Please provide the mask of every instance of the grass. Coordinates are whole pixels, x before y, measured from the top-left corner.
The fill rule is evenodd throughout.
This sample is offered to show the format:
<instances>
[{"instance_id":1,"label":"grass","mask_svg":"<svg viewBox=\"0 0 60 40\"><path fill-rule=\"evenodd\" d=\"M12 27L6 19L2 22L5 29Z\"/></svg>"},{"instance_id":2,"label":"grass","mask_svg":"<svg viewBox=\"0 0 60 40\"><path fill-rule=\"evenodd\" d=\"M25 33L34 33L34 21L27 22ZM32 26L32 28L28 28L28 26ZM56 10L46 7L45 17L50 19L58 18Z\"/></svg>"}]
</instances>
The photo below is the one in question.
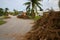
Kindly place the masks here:
<instances>
[{"instance_id":1,"label":"grass","mask_svg":"<svg viewBox=\"0 0 60 40\"><path fill-rule=\"evenodd\" d=\"M0 16L2 19L7 19L11 17L8 16Z\"/></svg>"},{"instance_id":2,"label":"grass","mask_svg":"<svg viewBox=\"0 0 60 40\"><path fill-rule=\"evenodd\" d=\"M29 18L35 21L35 22L41 18L41 16L35 16L35 18L32 18L30 15Z\"/></svg>"},{"instance_id":3,"label":"grass","mask_svg":"<svg viewBox=\"0 0 60 40\"><path fill-rule=\"evenodd\" d=\"M0 20L0 25L7 23L5 22L7 21Z\"/></svg>"},{"instance_id":4,"label":"grass","mask_svg":"<svg viewBox=\"0 0 60 40\"><path fill-rule=\"evenodd\" d=\"M40 16L35 16L34 20L36 21L42 17Z\"/></svg>"},{"instance_id":5,"label":"grass","mask_svg":"<svg viewBox=\"0 0 60 40\"><path fill-rule=\"evenodd\" d=\"M3 16L3 19L9 19L11 17L7 16Z\"/></svg>"},{"instance_id":6,"label":"grass","mask_svg":"<svg viewBox=\"0 0 60 40\"><path fill-rule=\"evenodd\" d=\"M5 23L7 22L2 20L4 19L2 18L0 18L0 25L4 24Z\"/></svg>"},{"instance_id":7,"label":"grass","mask_svg":"<svg viewBox=\"0 0 60 40\"><path fill-rule=\"evenodd\" d=\"M0 16L0 25L2 25L6 23L7 22L2 19L7 19L11 17L7 16Z\"/></svg>"}]
</instances>

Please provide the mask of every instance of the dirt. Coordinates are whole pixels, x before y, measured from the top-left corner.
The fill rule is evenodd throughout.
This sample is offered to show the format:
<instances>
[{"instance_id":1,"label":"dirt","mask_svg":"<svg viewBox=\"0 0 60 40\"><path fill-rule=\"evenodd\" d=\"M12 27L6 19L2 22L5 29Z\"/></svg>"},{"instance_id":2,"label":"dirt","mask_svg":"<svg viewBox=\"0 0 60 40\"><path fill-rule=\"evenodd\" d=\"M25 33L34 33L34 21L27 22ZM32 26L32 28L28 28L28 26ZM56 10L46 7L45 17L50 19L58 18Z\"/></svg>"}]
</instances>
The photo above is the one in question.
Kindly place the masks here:
<instances>
[{"instance_id":1,"label":"dirt","mask_svg":"<svg viewBox=\"0 0 60 40\"><path fill-rule=\"evenodd\" d=\"M10 15L11 18L10 19L6 19L4 20L8 22L0 26L0 40L18 40L22 39L22 35L23 36L29 31L30 31L33 25L34 24L30 24L34 22L33 20L28 19L24 20L26 19L19 19L15 16L12 16Z\"/></svg>"}]
</instances>

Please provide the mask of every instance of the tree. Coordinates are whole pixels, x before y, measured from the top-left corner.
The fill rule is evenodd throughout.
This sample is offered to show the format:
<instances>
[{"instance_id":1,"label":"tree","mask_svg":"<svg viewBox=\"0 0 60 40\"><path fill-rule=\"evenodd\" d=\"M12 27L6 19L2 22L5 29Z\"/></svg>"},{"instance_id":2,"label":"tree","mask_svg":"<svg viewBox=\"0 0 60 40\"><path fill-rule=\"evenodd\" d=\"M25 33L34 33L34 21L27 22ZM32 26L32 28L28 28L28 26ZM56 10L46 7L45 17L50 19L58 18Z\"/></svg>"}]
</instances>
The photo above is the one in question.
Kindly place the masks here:
<instances>
[{"instance_id":1,"label":"tree","mask_svg":"<svg viewBox=\"0 0 60 40\"><path fill-rule=\"evenodd\" d=\"M58 4L59 6L60 9L60 0L59 0Z\"/></svg>"},{"instance_id":2,"label":"tree","mask_svg":"<svg viewBox=\"0 0 60 40\"><path fill-rule=\"evenodd\" d=\"M8 10L10 9L6 8L5 9L5 16L8 16Z\"/></svg>"},{"instance_id":3,"label":"tree","mask_svg":"<svg viewBox=\"0 0 60 40\"><path fill-rule=\"evenodd\" d=\"M27 12L31 12L32 17L35 17L35 13L37 13L37 6L42 12L42 9L40 5L42 4L38 1L42 1L40 0L28 0L30 1L23 4L27 5L26 10Z\"/></svg>"},{"instance_id":4,"label":"tree","mask_svg":"<svg viewBox=\"0 0 60 40\"><path fill-rule=\"evenodd\" d=\"M3 9L1 7L0 9L0 15L1 17L4 13Z\"/></svg>"},{"instance_id":5,"label":"tree","mask_svg":"<svg viewBox=\"0 0 60 40\"><path fill-rule=\"evenodd\" d=\"M23 4L28 6L26 8L27 15L31 14L30 13L30 2L26 2L26 3Z\"/></svg>"},{"instance_id":6,"label":"tree","mask_svg":"<svg viewBox=\"0 0 60 40\"><path fill-rule=\"evenodd\" d=\"M18 11L14 9L13 12L14 10L14 14L12 15L17 15L18 13Z\"/></svg>"}]
</instances>

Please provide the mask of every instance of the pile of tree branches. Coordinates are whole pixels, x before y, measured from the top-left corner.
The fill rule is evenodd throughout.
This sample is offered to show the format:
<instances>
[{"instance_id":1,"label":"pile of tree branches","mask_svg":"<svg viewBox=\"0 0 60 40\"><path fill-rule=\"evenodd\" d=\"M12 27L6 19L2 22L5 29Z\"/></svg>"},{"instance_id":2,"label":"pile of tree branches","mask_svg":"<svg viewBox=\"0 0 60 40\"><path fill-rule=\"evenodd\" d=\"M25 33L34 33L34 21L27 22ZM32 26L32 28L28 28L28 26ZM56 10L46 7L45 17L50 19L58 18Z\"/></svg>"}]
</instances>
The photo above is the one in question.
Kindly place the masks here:
<instances>
[{"instance_id":1,"label":"pile of tree branches","mask_svg":"<svg viewBox=\"0 0 60 40\"><path fill-rule=\"evenodd\" d=\"M50 14L46 14L47 16L44 15L41 19L40 18L32 28L32 30L25 35L25 39L28 40L60 40L60 11L53 11L55 12L52 11L50 12L48 13Z\"/></svg>"}]
</instances>

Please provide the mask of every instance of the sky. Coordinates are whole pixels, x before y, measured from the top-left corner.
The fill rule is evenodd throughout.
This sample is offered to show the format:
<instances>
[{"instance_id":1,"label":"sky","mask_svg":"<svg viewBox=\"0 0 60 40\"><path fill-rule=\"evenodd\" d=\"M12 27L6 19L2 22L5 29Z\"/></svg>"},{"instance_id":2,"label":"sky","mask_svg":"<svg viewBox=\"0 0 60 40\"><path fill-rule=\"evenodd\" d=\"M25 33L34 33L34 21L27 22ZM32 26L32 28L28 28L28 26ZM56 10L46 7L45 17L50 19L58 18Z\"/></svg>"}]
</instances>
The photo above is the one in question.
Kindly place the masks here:
<instances>
[{"instance_id":1,"label":"sky","mask_svg":"<svg viewBox=\"0 0 60 40\"><path fill-rule=\"evenodd\" d=\"M10 11L14 11L12 10L15 9L21 11L25 11L26 7L26 6L23 4L29 0L0 0L0 8L4 8L2 9L7 8L9 8ZM51 8L51 7L55 10L59 10L58 4L58 0L48 0L50 1L46 0L43 0L42 4L43 6L42 7L45 11L47 8Z\"/></svg>"},{"instance_id":2,"label":"sky","mask_svg":"<svg viewBox=\"0 0 60 40\"><path fill-rule=\"evenodd\" d=\"M51 9L52 8L57 11L59 10L58 3L59 0L51 0L47 1L49 0L45 0L41 3L43 4L43 9L46 10L47 8Z\"/></svg>"}]
</instances>

